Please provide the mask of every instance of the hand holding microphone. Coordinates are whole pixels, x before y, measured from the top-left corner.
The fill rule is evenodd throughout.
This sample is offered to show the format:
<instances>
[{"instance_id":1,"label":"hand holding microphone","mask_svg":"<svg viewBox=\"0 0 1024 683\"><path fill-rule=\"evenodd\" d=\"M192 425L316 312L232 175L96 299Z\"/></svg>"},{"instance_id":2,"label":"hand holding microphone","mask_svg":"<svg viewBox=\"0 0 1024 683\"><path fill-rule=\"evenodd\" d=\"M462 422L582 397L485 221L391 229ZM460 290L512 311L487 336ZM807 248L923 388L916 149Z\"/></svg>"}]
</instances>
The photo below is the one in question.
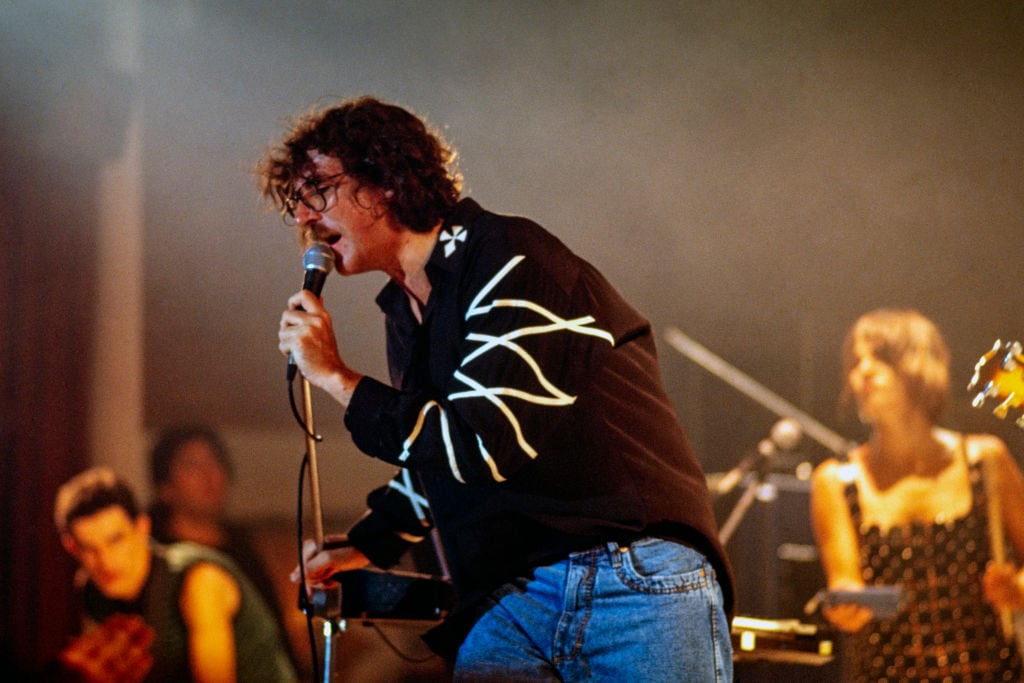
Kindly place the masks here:
<instances>
[{"instance_id":1,"label":"hand holding microphone","mask_svg":"<svg viewBox=\"0 0 1024 683\"><path fill-rule=\"evenodd\" d=\"M279 332L279 349L289 356L288 377L289 384L300 366L306 380L327 392L345 407L362 375L349 368L340 357L331 317L320 301L319 296L327 276L333 268L335 254L326 244L314 243L305 253L303 261L305 273L303 289L289 298L287 310L282 314Z\"/></svg>"},{"instance_id":2,"label":"hand holding microphone","mask_svg":"<svg viewBox=\"0 0 1024 683\"><path fill-rule=\"evenodd\" d=\"M333 268L334 262L334 255L330 247L321 242L315 242L305 252L303 258L304 277L303 290L308 291L319 299L326 279ZM287 312L282 318L281 329L279 333L279 338L282 348L285 342L285 330L293 328L297 323L293 320L286 320ZM289 352L287 371L287 379L290 383L294 378L297 368L293 354ZM294 298L289 300L290 310L299 311L305 311L304 307L300 304L293 302Z\"/></svg>"},{"instance_id":3,"label":"hand holding microphone","mask_svg":"<svg viewBox=\"0 0 1024 683\"><path fill-rule=\"evenodd\" d=\"M321 242L315 242L305 251L303 259L304 277L303 289L310 291L319 298L327 276L334 268L334 254L328 245Z\"/></svg>"}]
</instances>

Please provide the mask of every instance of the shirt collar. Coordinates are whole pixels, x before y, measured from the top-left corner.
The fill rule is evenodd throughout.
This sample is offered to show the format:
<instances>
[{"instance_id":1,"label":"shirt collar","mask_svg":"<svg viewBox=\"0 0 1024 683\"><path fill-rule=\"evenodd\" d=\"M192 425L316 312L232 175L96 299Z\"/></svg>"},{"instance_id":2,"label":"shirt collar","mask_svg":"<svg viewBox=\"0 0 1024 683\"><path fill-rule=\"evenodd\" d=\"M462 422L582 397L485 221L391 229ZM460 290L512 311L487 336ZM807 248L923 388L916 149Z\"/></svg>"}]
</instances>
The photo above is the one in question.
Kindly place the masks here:
<instances>
[{"instance_id":1,"label":"shirt collar","mask_svg":"<svg viewBox=\"0 0 1024 683\"><path fill-rule=\"evenodd\" d=\"M437 288L446 274L455 272L460 268L466 252L469 239L470 228L475 220L484 211L474 199L463 198L457 204L442 225L435 245L427 264L426 273L433 289ZM389 280L376 298L377 305L386 313L394 310L396 306L404 303L405 292L393 280Z\"/></svg>"},{"instance_id":2,"label":"shirt collar","mask_svg":"<svg viewBox=\"0 0 1024 683\"><path fill-rule=\"evenodd\" d=\"M470 228L477 217L483 210L473 199L463 198L455 207L443 224L439 233L437 242L428 263L432 266L445 271L455 271L462 260L467 247Z\"/></svg>"}]
</instances>

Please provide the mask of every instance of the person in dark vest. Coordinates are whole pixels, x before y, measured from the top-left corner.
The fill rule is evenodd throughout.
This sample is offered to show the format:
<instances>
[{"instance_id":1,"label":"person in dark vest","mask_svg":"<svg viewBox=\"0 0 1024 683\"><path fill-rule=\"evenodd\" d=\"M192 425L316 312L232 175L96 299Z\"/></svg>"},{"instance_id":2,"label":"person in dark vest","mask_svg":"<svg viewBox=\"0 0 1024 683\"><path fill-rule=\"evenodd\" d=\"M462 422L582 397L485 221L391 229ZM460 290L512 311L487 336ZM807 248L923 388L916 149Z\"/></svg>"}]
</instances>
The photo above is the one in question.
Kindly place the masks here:
<instances>
[{"instance_id":1,"label":"person in dark vest","mask_svg":"<svg viewBox=\"0 0 1024 683\"><path fill-rule=\"evenodd\" d=\"M229 515L229 503L235 481L235 467L226 442L215 428L206 424L178 424L160 432L149 454L149 470L153 496L148 512L153 539L164 544L187 541L211 547L229 556L259 591L264 600L273 610L282 630L287 633L287 614L272 571L255 541L257 537L249 526ZM295 667L300 667L296 650L290 650ZM280 577L287 584L283 571ZM294 604L288 604L297 613Z\"/></svg>"},{"instance_id":2,"label":"person in dark vest","mask_svg":"<svg viewBox=\"0 0 1024 683\"><path fill-rule=\"evenodd\" d=\"M194 543L159 544L150 537L150 518L140 511L134 492L110 468L96 467L78 474L59 488L53 515L64 547L81 564L77 580L83 615L83 631L60 653L63 667L85 681L195 681L289 683L298 680L273 613L247 578L225 554Z\"/></svg>"}]
</instances>

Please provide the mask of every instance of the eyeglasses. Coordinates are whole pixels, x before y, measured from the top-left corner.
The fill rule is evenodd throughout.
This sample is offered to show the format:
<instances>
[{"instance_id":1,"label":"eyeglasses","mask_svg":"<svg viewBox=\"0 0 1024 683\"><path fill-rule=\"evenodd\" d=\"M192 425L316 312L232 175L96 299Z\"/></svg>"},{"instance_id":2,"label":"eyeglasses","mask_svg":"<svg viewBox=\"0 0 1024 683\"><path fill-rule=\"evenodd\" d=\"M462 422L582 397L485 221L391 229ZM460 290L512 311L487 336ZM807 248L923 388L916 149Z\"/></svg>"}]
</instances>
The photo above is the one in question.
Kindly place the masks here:
<instances>
[{"instance_id":1,"label":"eyeglasses","mask_svg":"<svg viewBox=\"0 0 1024 683\"><path fill-rule=\"evenodd\" d=\"M326 193L339 184L337 183L329 184L328 181L347 175L343 172L320 179L312 178L304 182L298 189L285 199L282 211L282 218L287 225L296 225L295 210L300 202L310 210L319 213L326 209L328 201Z\"/></svg>"}]
</instances>

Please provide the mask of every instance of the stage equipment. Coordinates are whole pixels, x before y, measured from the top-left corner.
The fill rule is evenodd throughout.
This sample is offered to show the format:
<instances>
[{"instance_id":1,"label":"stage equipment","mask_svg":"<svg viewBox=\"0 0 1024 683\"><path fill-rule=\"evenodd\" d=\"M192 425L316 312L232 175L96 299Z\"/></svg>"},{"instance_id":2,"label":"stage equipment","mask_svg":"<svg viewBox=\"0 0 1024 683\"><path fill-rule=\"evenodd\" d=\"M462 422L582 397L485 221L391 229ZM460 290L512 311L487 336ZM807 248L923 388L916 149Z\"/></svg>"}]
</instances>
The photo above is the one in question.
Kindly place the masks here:
<instances>
[{"instance_id":1,"label":"stage equipment","mask_svg":"<svg viewBox=\"0 0 1024 683\"><path fill-rule=\"evenodd\" d=\"M341 587L340 617L344 620L357 620L368 623L405 622L409 621L426 623L439 622L445 617L454 605L454 589L449 581L432 575L392 570L360 569L336 574L332 577Z\"/></svg>"},{"instance_id":2,"label":"stage equipment","mask_svg":"<svg viewBox=\"0 0 1024 683\"><path fill-rule=\"evenodd\" d=\"M1019 341L1003 343L998 339L991 349L978 360L967 391L977 391L972 403L973 407L980 408L988 397L1003 399L992 412L1001 419L1006 419L1010 408L1020 409L1024 399L1024 348ZM1002 515L1001 497L996 481L995 465L991 458L985 458L983 463L988 505L987 513L993 561L1000 563L1006 562L1005 540ZM999 614L1004 637L1008 642L1014 638L1014 618L1010 609L1002 608ZM1016 420L1017 425L1024 429L1024 412ZM1019 643L1024 644L1024 637L1018 637Z\"/></svg>"},{"instance_id":3,"label":"stage equipment","mask_svg":"<svg viewBox=\"0 0 1024 683\"><path fill-rule=\"evenodd\" d=\"M789 418L783 418L773 425L769 437L760 441L754 454L746 457L734 468L724 475L713 488L713 492L719 496L727 494L751 472L754 476L754 483L748 485L743 495L736 504L728 518L722 526L719 533L719 540L725 546L756 497L762 500L770 500L774 498L770 489L766 489L765 479L772 467L773 458L781 452L789 452L800 442L802 435L799 425Z\"/></svg>"},{"instance_id":4,"label":"stage equipment","mask_svg":"<svg viewBox=\"0 0 1024 683\"><path fill-rule=\"evenodd\" d=\"M737 590L736 613L754 617L788 619L805 617L804 606L826 582L809 520L809 482L789 474L778 472L768 472L762 475L750 473L732 493L715 501L716 518L721 518L730 508L735 512L736 498L756 501L746 512L742 525L734 525L726 550L732 563Z\"/></svg>"},{"instance_id":5,"label":"stage equipment","mask_svg":"<svg viewBox=\"0 0 1024 683\"><path fill-rule=\"evenodd\" d=\"M834 657L834 643L830 632L811 624L803 623L795 619L777 620L735 616L731 625L731 636L735 661L765 661L820 666L830 663Z\"/></svg>"},{"instance_id":6,"label":"stage equipment","mask_svg":"<svg viewBox=\"0 0 1024 683\"><path fill-rule=\"evenodd\" d=\"M674 327L669 327L665 333L665 340L678 351L710 372L781 417L790 419L800 426L806 434L836 454L844 454L853 448L856 444L844 438L826 427L811 416L785 400L725 361Z\"/></svg>"},{"instance_id":7,"label":"stage equipment","mask_svg":"<svg viewBox=\"0 0 1024 683\"><path fill-rule=\"evenodd\" d=\"M976 364L973 376L968 386L968 390L977 392L972 402L973 407L980 408L988 397L1003 399L992 412L1001 419L1005 419L1011 407L1020 410L1024 401L1024 348L1019 341L1003 343L997 339L992 349L982 356ZM1015 420L1018 426L1024 429L1024 412Z\"/></svg>"},{"instance_id":8,"label":"stage equipment","mask_svg":"<svg viewBox=\"0 0 1024 683\"><path fill-rule=\"evenodd\" d=\"M357 619L365 623L390 622L438 622L446 616L454 601L454 593L436 535L432 535L443 577L395 571L388 572L367 569L342 572L311 588L300 587L299 607L306 614L312 644L312 619L323 619L324 650L322 664L322 680L327 683L332 679L337 635L347 629L347 619ZM303 431L306 448L302 474L308 475L314 540L317 551L345 545L347 541L325 543L316 444L323 439L315 430L310 382L302 376L303 411L300 416L291 387L298 370L293 358L289 356L286 375L292 412ZM319 297L327 276L333 268L335 254L325 243L315 243L306 250L303 259L304 277L303 288ZM299 539L301 567L303 562L301 549L302 485L307 483L304 477L300 483Z\"/></svg>"}]
</instances>

